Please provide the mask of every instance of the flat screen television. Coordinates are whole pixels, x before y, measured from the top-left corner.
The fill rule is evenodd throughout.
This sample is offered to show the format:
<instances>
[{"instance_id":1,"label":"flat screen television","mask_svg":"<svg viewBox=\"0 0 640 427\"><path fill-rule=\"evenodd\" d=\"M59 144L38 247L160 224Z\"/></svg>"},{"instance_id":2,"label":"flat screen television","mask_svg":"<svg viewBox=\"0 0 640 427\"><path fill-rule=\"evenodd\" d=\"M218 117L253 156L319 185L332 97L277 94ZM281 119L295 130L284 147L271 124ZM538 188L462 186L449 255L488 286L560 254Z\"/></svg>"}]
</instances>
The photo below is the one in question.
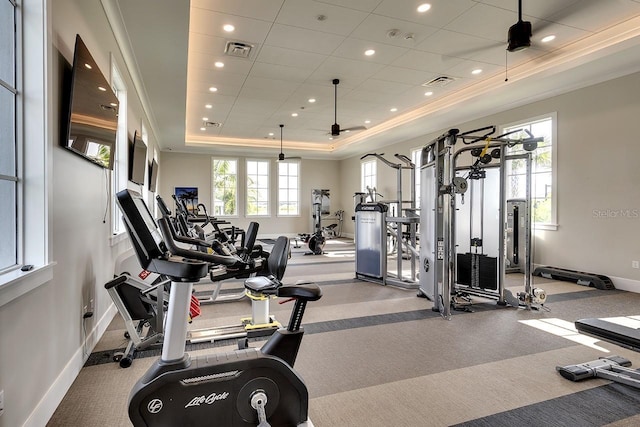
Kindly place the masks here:
<instances>
[{"instance_id":1,"label":"flat screen television","mask_svg":"<svg viewBox=\"0 0 640 427\"><path fill-rule=\"evenodd\" d=\"M151 163L149 165L149 191L153 192L154 194L156 191L157 184L158 170L158 164L154 158Z\"/></svg>"},{"instance_id":2,"label":"flat screen television","mask_svg":"<svg viewBox=\"0 0 640 427\"><path fill-rule=\"evenodd\" d=\"M134 131L134 138L131 147L129 159L129 181L143 186L147 167L147 147L142 139L142 135L137 131Z\"/></svg>"},{"instance_id":3,"label":"flat screen television","mask_svg":"<svg viewBox=\"0 0 640 427\"><path fill-rule=\"evenodd\" d=\"M76 34L73 64L71 76L69 95L69 106L66 139L61 142L64 147L103 168L113 169L114 151L116 141L118 118L118 100L107 80L101 72L80 36Z\"/></svg>"}]
</instances>

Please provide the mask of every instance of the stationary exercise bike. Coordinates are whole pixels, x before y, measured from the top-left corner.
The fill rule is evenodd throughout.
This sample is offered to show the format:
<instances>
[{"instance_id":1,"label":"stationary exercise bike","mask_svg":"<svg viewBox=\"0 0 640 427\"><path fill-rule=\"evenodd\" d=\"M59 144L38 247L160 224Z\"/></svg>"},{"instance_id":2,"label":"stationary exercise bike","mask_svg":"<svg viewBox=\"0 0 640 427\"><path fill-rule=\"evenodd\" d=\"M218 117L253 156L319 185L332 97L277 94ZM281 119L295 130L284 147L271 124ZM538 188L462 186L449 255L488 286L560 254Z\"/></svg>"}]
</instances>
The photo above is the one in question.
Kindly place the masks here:
<instances>
[{"instance_id":1,"label":"stationary exercise bike","mask_svg":"<svg viewBox=\"0 0 640 427\"><path fill-rule=\"evenodd\" d=\"M206 425L229 426L296 426L306 422L308 417L308 393L304 382L292 368L303 336L301 324L307 302L317 300L322 296L319 287L311 283L285 287L275 277L261 276L247 279L244 286L252 291L294 299L295 303L288 327L275 332L261 349L246 348L223 354L206 355L192 358L184 352L187 329L186 320L193 284L208 274L210 263L233 265L238 261L235 257L204 253L180 248L172 241L166 218L158 219L159 230L140 194L125 189L116 195L123 214L125 225L141 265L149 271L166 275L172 279L162 355L135 385L129 397L129 417L135 426L201 426Z\"/></svg>"},{"instance_id":2,"label":"stationary exercise bike","mask_svg":"<svg viewBox=\"0 0 640 427\"><path fill-rule=\"evenodd\" d=\"M314 221L314 233L310 235L307 242L309 248L311 252L305 254L319 255L323 254L323 250L326 240L326 239L321 223L322 220L321 215L322 211L321 207L321 203L313 203L314 211L313 217Z\"/></svg>"}]
</instances>

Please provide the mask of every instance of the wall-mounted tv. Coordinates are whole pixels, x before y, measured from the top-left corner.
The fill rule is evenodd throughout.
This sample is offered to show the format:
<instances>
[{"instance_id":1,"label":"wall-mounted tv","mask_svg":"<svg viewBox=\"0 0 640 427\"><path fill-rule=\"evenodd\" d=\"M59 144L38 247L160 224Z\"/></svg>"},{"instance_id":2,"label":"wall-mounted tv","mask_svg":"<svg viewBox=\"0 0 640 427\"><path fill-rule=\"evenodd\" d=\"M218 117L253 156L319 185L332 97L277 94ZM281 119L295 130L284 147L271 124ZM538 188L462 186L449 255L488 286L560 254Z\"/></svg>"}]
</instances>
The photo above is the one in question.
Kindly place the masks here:
<instances>
[{"instance_id":1,"label":"wall-mounted tv","mask_svg":"<svg viewBox=\"0 0 640 427\"><path fill-rule=\"evenodd\" d=\"M113 169L114 149L116 141L118 118L118 100L107 80L101 72L80 36L76 35L74 55L69 94L69 104L66 140L60 141L64 147L79 155L104 168Z\"/></svg>"},{"instance_id":2,"label":"wall-mounted tv","mask_svg":"<svg viewBox=\"0 0 640 427\"><path fill-rule=\"evenodd\" d=\"M158 164L154 158L151 163L149 165L149 178L150 176L149 185L149 191L153 192L154 193L156 192L158 173Z\"/></svg>"},{"instance_id":3,"label":"wall-mounted tv","mask_svg":"<svg viewBox=\"0 0 640 427\"><path fill-rule=\"evenodd\" d=\"M142 139L142 135L137 131L135 131L134 136L133 143L131 146L129 158L129 180L137 184L142 185L144 184L145 175L147 168L147 147Z\"/></svg>"}]
</instances>

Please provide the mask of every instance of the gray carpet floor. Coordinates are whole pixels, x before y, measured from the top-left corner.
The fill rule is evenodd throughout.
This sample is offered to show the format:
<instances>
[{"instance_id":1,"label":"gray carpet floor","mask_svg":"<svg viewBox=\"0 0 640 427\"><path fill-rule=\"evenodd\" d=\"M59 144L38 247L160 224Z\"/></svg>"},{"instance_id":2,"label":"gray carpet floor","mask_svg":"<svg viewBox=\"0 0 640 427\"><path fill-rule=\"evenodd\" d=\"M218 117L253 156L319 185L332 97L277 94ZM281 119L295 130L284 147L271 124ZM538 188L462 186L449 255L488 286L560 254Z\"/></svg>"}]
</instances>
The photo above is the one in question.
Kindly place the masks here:
<instances>
[{"instance_id":1,"label":"gray carpet floor","mask_svg":"<svg viewBox=\"0 0 640 427\"><path fill-rule=\"evenodd\" d=\"M295 367L308 386L310 419L315 427L352 426L631 426L640 425L640 391L597 378L573 384L555 372L555 366L582 363L613 354L628 358L636 366L640 366L640 354L577 334L573 327L573 321L585 317L637 316L640 312L640 295L618 291L603 291L574 284L535 278L535 286L543 288L549 296L544 310L526 310L498 306L493 301L476 299L471 312L456 312L448 322L432 311L430 301L416 297L416 292L354 279L353 246L350 241L338 239L327 241L324 255L304 255L306 247L293 248L284 282L290 284L302 279L317 281L323 292L322 300L308 304L304 322L306 331ZM113 351L124 347L124 325L118 314L102 338L47 426L131 426L127 414L128 391L155 359L157 352L143 354L126 370L111 361ZM203 313L190 327L197 328L234 324L251 312L249 301L243 301L203 306ZM233 350L236 343L222 342L192 347L189 352L194 355ZM283 324L288 321L290 304L271 303L271 311ZM515 291L522 290L522 275L508 275L508 286ZM231 289L242 285L230 280L224 287ZM250 342L258 348L264 340Z\"/></svg>"}]
</instances>

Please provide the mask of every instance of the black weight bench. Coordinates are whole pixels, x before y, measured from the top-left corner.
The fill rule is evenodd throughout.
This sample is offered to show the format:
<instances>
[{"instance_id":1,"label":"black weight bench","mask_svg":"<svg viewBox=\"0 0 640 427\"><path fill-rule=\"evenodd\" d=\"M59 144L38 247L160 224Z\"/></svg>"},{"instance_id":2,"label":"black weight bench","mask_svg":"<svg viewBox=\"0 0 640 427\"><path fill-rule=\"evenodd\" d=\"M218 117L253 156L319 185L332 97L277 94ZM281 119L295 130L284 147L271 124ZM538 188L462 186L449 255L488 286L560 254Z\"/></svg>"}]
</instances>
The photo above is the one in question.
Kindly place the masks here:
<instances>
[{"instance_id":1,"label":"black weight bench","mask_svg":"<svg viewBox=\"0 0 640 427\"><path fill-rule=\"evenodd\" d=\"M618 356L609 356L593 361L575 365L559 366L555 368L563 377L572 381L580 381L585 379L599 377L631 386L640 389L640 371L630 368L631 363L628 359ZM581 333L636 351L640 351L640 329L630 327L598 318L585 318L575 322L576 329Z\"/></svg>"}]
</instances>

